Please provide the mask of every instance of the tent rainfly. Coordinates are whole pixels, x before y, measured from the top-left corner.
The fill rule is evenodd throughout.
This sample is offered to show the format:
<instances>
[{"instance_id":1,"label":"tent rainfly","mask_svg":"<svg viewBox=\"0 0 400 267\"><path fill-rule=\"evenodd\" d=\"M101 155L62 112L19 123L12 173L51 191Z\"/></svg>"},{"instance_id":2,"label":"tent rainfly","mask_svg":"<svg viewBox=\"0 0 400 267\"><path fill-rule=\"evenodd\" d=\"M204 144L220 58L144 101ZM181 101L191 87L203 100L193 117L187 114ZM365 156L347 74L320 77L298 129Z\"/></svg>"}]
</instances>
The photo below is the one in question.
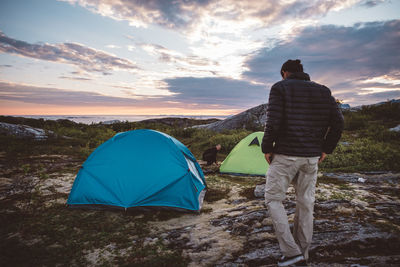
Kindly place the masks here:
<instances>
[{"instance_id":1,"label":"tent rainfly","mask_svg":"<svg viewBox=\"0 0 400 267\"><path fill-rule=\"evenodd\" d=\"M262 132L254 132L243 139L235 146L226 158L222 163L220 167L220 173L226 173L244 175L259 175L264 176L267 171L269 166L265 159L264 155L261 150L261 144L264 133Z\"/></svg>"},{"instance_id":2,"label":"tent rainfly","mask_svg":"<svg viewBox=\"0 0 400 267\"><path fill-rule=\"evenodd\" d=\"M176 139L166 134L157 131L144 129L119 133L98 147L86 160L78 173L68 198L67 205L73 207L88 207L107 206L124 208L157 206L175 208L200 212L206 189L206 183L200 166L188 148Z\"/></svg>"}]
</instances>

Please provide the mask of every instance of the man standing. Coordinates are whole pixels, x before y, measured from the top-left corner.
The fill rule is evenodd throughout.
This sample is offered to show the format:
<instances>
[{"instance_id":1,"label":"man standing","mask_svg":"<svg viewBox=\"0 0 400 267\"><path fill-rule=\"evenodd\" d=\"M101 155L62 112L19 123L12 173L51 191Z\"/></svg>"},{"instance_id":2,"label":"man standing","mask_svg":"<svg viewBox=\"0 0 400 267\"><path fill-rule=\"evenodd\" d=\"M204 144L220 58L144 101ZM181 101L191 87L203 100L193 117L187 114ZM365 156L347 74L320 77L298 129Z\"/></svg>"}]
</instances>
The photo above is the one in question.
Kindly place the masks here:
<instances>
[{"instance_id":1,"label":"man standing","mask_svg":"<svg viewBox=\"0 0 400 267\"><path fill-rule=\"evenodd\" d=\"M207 165L212 165L210 164L216 163L217 159L216 159L218 151L221 149L221 145L219 144L215 145L217 146L208 149L203 153L202 157L204 161L207 161Z\"/></svg>"},{"instance_id":2,"label":"man standing","mask_svg":"<svg viewBox=\"0 0 400 267\"><path fill-rule=\"evenodd\" d=\"M267 113L267 117L262 144L262 150L270 166L266 176L265 200L272 220L281 251L283 255L278 262L278 266L286 266L305 263L308 258L308 251L311 243L313 231L313 214L318 165L328 154L332 153L340 138L343 128L343 116L330 91L327 87L311 81L309 75L303 72L303 67L299 59L286 61L281 68L281 75L283 80L274 84L270 91ZM286 192L290 183L294 184L296 195L296 209L294 221L294 229L293 236L290 230L287 215L282 202L286 197Z\"/></svg>"}]
</instances>

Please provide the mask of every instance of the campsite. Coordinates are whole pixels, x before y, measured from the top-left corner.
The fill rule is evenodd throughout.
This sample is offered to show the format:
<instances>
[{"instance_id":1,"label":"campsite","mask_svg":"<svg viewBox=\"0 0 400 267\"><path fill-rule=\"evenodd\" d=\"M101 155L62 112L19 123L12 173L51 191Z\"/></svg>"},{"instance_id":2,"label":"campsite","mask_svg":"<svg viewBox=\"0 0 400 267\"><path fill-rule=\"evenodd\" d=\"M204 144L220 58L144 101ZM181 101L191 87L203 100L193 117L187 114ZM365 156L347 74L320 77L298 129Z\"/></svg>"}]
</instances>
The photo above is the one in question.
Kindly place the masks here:
<instances>
[{"instance_id":1,"label":"campsite","mask_svg":"<svg viewBox=\"0 0 400 267\"><path fill-rule=\"evenodd\" d=\"M218 132L191 126L215 122L188 119L154 120L144 122L83 125L64 120L58 121L40 120L1 116L3 123L26 125L46 130L49 137L43 141L1 134L1 162L0 209L1 229L0 266L256 266L273 266L280 253L263 198L254 193L265 181L264 176L253 174L232 175L240 171L224 169L224 165L235 158L234 151L242 141L245 149L256 149L262 127L255 126ZM400 124L399 103L385 103L353 111L345 111L345 131L338 149L320 166L316 196L314 241L311 250L312 266L398 266L400 262L400 194L400 153L399 133L388 130ZM110 156L118 161L112 171L121 172L137 170L145 178L150 173L163 173L168 170L170 176L181 174L183 169L171 163L177 154L190 183L194 182L200 190L190 199L198 204L198 194L202 187L202 177L204 177L206 191L201 209L189 211L172 209L132 208L124 209L130 205L121 204L121 209L98 207L94 209L70 208L67 202L78 173L83 180L86 169ZM132 145L146 147L145 152L132 157L133 161L127 160L131 142L123 143L104 154L98 153L112 140L147 131L163 133L161 140L169 140L166 146L176 152L163 155L161 141L152 140L146 145L143 140ZM217 165L205 166L201 161L201 152L218 143L222 145ZM289 213L289 220L293 220L295 204L292 187L284 204ZM98 199L98 196L83 195L88 199ZM146 165L128 166L139 161ZM110 169L96 170L105 175ZM188 191L179 187L172 192ZM167 163L158 159L171 157ZM245 150L244 157L251 151ZM101 187L88 184L87 187Z\"/></svg>"}]
</instances>

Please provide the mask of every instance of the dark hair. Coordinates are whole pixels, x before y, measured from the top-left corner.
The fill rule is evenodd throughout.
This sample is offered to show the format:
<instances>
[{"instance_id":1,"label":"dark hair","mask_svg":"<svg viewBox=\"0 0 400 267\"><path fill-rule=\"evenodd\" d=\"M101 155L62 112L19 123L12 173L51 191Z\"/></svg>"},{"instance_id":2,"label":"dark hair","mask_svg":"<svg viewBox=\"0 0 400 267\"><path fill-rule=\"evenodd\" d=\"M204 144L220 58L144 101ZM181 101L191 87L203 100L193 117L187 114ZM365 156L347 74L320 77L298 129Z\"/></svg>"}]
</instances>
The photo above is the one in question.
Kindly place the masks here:
<instances>
[{"instance_id":1,"label":"dark hair","mask_svg":"<svg viewBox=\"0 0 400 267\"><path fill-rule=\"evenodd\" d=\"M283 78L283 73L284 71L288 71L292 73L299 72L303 72L303 65L302 65L300 60L299 59L293 60L288 59L282 66L281 71L282 72L280 72Z\"/></svg>"}]
</instances>

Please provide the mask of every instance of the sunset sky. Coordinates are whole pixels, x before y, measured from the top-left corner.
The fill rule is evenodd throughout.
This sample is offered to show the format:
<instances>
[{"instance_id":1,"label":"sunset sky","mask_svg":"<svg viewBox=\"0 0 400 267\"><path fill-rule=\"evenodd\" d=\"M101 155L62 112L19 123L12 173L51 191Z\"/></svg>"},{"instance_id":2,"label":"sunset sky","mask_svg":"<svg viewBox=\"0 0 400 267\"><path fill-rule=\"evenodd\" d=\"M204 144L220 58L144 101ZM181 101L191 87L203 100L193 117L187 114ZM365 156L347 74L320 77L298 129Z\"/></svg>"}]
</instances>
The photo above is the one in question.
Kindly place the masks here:
<instances>
[{"instance_id":1,"label":"sunset sky","mask_svg":"<svg viewBox=\"0 0 400 267\"><path fill-rule=\"evenodd\" d=\"M170 1L164 0L64 0L0 0L0 115L31 115L136 114L230 115L267 102L270 86L281 79L279 72L282 63L288 59L301 59L312 80L328 86L335 97L353 106L374 103L400 97L400 0L387 1L383 0L302 0L241 1L231 0Z\"/></svg>"}]
</instances>

